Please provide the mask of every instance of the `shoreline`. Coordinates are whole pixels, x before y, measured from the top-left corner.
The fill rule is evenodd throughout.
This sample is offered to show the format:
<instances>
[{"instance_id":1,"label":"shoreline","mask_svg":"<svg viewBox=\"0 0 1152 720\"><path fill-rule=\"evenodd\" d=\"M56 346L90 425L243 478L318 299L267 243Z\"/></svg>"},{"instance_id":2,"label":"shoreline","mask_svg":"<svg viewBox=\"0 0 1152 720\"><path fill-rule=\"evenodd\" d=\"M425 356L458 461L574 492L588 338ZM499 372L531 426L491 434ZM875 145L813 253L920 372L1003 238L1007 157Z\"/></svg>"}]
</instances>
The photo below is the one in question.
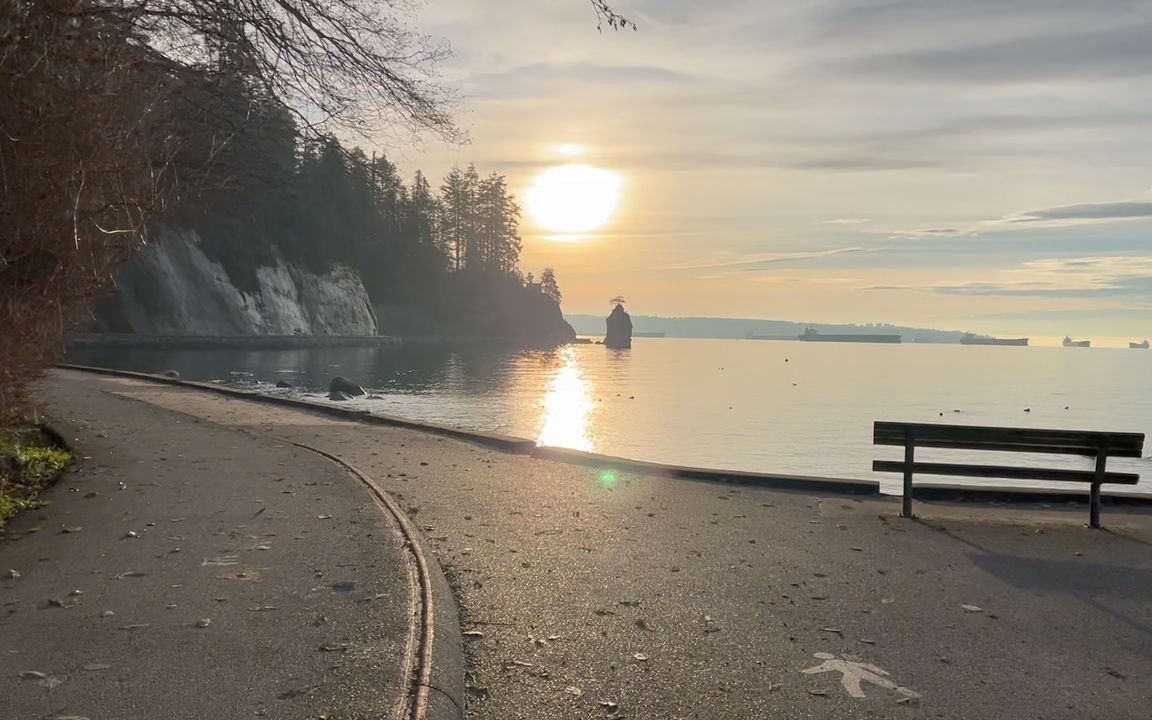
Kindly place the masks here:
<instances>
[{"instance_id":1,"label":"shoreline","mask_svg":"<svg viewBox=\"0 0 1152 720\"><path fill-rule=\"evenodd\" d=\"M68 350L79 349L120 349L141 348L167 350L210 349L284 349L330 347L399 347L403 342L402 338L386 335L373 336L261 335L210 336L117 334L73 334L68 337L65 344Z\"/></svg>"},{"instance_id":2,"label":"shoreline","mask_svg":"<svg viewBox=\"0 0 1152 720\"><path fill-rule=\"evenodd\" d=\"M542 446L530 439L342 407L331 404L265 394L216 384L190 381L138 372L61 363L61 368L115 377L128 378L184 387L267 404L282 406L359 422L412 429L471 442L491 449L591 468L717 483L809 492L821 492L881 498L897 498L901 495L882 493L879 481L704 468L651 462L556 447ZM923 483L914 486L913 499L947 502L974 502L1026 504L1048 504L1053 503L1088 504L1088 489L1054 489L1030 487L986 486ZM1101 500L1106 505L1143 506L1152 507L1152 494L1104 491Z\"/></svg>"},{"instance_id":3,"label":"shoreline","mask_svg":"<svg viewBox=\"0 0 1152 720\"><path fill-rule=\"evenodd\" d=\"M146 335L130 333L77 333L69 336L65 344L68 350L130 349L173 350L251 349L256 350L276 350L310 348L360 347L381 347L396 348L411 344L487 344L521 348L549 348L572 343L541 342L514 336L437 335L417 336L378 335L374 336L274 335ZM574 344L584 344L578 338Z\"/></svg>"}]
</instances>

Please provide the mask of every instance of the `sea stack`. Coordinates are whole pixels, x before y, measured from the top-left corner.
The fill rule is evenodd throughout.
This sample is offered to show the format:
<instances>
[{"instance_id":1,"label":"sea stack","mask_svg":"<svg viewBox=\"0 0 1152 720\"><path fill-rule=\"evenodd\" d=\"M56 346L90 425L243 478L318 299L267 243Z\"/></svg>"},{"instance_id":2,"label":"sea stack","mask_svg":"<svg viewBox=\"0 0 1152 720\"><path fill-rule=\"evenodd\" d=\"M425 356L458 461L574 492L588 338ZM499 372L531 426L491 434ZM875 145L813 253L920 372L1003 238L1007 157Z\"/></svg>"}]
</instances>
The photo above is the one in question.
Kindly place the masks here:
<instances>
[{"instance_id":1,"label":"sea stack","mask_svg":"<svg viewBox=\"0 0 1152 720\"><path fill-rule=\"evenodd\" d=\"M632 323L630 317L625 311L622 305L617 304L606 320L607 329L604 343L606 347L617 349L627 349L631 348L632 330Z\"/></svg>"}]
</instances>

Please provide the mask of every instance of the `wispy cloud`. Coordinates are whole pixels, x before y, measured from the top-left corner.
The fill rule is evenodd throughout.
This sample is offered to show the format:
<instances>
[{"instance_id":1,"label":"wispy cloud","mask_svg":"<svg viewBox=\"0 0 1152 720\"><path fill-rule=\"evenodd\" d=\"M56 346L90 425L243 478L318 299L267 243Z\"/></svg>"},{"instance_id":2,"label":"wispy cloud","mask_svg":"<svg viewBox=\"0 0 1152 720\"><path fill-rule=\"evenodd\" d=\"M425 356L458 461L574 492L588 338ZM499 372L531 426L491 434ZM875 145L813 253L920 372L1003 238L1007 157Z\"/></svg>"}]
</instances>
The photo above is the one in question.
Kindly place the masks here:
<instances>
[{"instance_id":1,"label":"wispy cloud","mask_svg":"<svg viewBox=\"0 0 1152 720\"><path fill-rule=\"evenodd\" d=\"M679 270L713 268L740 268L746 271L757 269L749 266L758 265L769 265L778 263L806 261L840 255L869 252L873 252L876 248L854 247L847 247L819 251L784 253L767 253L724 258L717 258L682 264L661 266L661 270Z\"/></svg>"},{"instance_id":2,"label":"wispy cloud","mask_svg":"<svg viewBox=\"0 0 1152 720\"><path fill-rule=\"evenodd\" d=\"M846 218L842 219L825 220L823 224L829 224L852 225L866 223L870 221L867 219Z\"/></svg>"},{"instance_id":3,"label":"wispy cloud","mask_svg":"<svg viewBox=\"0 0 1152 720\"><path fill-rule=\"evenodd\" d=\"M942 228L924 228L908 230L887 231L886 234L890 237L900 239L911 239L932 238L955 237L971 233L971 229L967 230L959 228L952 228L944 227Z\"/></svg>"},{"instance_id":4,"label":"wispy cloud","mask_svg":"<svg viewBox=\"0 0 1152 720\"><path fill-rule=\"evenodd\" d=\"M990 296L1046 298L1123 299L1144 303L1152 303L1152 256L1119 256L1055 259L1046 259L1023 263L1020 267L1001 271L997 279L945 284L903 285L874 285L862 289L878 291L915 291L958 296Z\"/></svg>"},{"instance_id":5,"label":"wispy cloud","mask_svg":"<svg viewBox=\"0 0 1152 720\"><path fill-rule=\"evenodd\" d=\"M1032 223L1051 221L1064 222L1072 221L1095 222L1103 222L1144 218L1152 218L1152 201L1141 200L1070 205L1031 211L1004 218L1004 222L1011 224Z\"/></svg>"}]
</instances>

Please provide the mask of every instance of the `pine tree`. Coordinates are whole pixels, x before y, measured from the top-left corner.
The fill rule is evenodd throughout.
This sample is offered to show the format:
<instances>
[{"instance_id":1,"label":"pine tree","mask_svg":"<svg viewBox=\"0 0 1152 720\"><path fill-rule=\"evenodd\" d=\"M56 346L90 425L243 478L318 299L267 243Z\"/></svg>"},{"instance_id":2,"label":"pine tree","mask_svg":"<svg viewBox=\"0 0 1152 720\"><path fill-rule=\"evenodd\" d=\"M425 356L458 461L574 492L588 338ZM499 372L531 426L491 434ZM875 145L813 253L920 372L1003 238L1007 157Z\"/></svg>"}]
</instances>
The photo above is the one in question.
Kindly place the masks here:
<instances>
[{"instance_id":1,"label":"pine tree","mask_svg":"<svg viewBox=\"0 0 1152 720\"><path fill-rule=\"evenodd\" d=\"M541 292L552 299L558 304L561 302L562 296L556 280L553 268L549 267L543 269L540 278L540 284Z\"/></svg>"}]
</instances>

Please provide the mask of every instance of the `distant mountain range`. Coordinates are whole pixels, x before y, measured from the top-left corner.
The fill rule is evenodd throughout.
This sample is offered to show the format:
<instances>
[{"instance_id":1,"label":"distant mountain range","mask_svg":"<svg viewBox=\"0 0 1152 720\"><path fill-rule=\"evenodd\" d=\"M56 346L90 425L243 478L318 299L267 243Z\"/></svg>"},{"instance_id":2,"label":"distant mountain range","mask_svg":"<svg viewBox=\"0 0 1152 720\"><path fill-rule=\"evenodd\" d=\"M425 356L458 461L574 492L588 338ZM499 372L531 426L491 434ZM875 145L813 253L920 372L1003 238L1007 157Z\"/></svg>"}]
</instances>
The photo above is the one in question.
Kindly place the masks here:
<instances>
[{"instance_id":1,"label":"distant mountain range","mask_svg":"<svg viewBox=\"0 0 1152 720\"><path fill-rule=\"evenodd\" d=\"M823 334L900 334L904 342L958 343L964 332L879 324L827 324L755 319L699 317L666 317L631 315L634 332L653 333L663 332L667 338L700 338L745 339L751 335L766 339L795 339L809 326ZM564 314L565 318L572 326L578 335L603 336L605 329L605 317L585 314Z\"/></svg>"}]
</instances>

